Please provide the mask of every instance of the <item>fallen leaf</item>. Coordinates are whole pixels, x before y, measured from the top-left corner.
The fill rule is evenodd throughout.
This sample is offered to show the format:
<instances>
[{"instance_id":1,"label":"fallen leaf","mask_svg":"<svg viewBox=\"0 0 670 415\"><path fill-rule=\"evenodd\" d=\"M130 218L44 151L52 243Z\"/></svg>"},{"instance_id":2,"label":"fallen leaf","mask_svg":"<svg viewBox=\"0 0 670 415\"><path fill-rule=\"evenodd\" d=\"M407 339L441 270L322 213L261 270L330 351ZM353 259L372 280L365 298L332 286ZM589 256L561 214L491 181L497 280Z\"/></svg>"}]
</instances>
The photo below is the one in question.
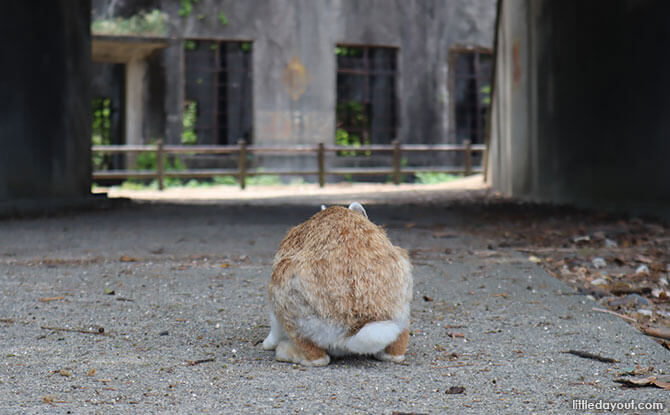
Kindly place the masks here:
<instances>
[{"instance_id":1,"label":"fallen leaf","mask_svg":"<svg viewBox=\"0 0 670 415\"><path fill-rule=\"evenodd\" d=\"M62 300L66 298L63 296L59 296L57 297L45 297L39 298L39 301L42 302L49 302L53 301Z\"/></svg>"},{"instance_id":2,"label":"fallen leaf","mask_svg":"<svg viewBox=\"0 0 670 415\"><path fill-rule=\"evenodd\" d=\"M446 334L452 338L465 338L465 334L457 332L450 332Z\"/></svg>"},{"instance_id":3,"label":"fallen leaf","mask_svg":"<svg viewBox=\"0 0 670 415\"><path fill-rule=\"evenodd\" d=\"M639 254L634 257L636 261L643 263L650 264L653 262L651 259L645 256Z\"/></svg>"},{"instance_id":4,"label":"fallen leaf","mask_svg":"<svg viewBox=\"0 0 670 415\"><path fill-rule=\"evenodd\" d=\"M667 376L651 376L640 378L617 378L613 381L629 386L641 387L648 386L655 386L666 390L670 390L670 376L666 375Z\"/></svg>"},{"instance_id":5,"label":"fallen leaf","mask_svg":"<svg viewBox=\"0 0 670 415\"><path fill-rule=\"evenodd\" d=\"M445 394L460 394L464 393L465 389L463 386L453 386L451 387L445 391Z\"/></svg>"},{"instance_id":6,"label":"fallen leaf","mask_svg":"<svg viewBox=\"0 0 670 415\"><path fill-rule=\"evenodd\" d=\"M137 260L137 258L131 257L124 255L120 257L120 261L125 262L136 262Z\"/></svg>"},{"instance_id":7,"label":"fallen leaf","mask_svg":"<svg viewBox=\"0 0 670 415\"><path fill-rule=\"evenodd\" d=\"M69 377L72 376L72 372L70 370L64 369L60 369L53 372L54 373L55 373L65 377Z\"/></svg>"},{"instance_id":8,"label":"fallen leaf","mask_svg":"<svg viewBox=\"0 0 670 415\"><path fill-rule=\"evenodd\" d=\"M500 297L507 298L509 297L509 293L503 292L505 293L498 293L491 295L494 297Z\"/></svg>"},{"instance_id":9,"label":"fallen leaf","mask_svg":"<svg viewBox=\"0 0 670 415\"><path fill-rule=\"evenodd\" d=\"M449 238L458 236L459 235L455 232L449 231L435 231L437 232L433 232L432 235L435 238Z\"/></svg>"},{"instance_id":10,"label":"fallen leaf","mask_svg":"<svg viewBox=\"0 0 670 415\"><path fill-rule=\"evenodd\" d=\"M652 371L653 371L654 367L652 366L646 367L642 367L638 365L634 368L628 369L618 374L618 376L638 376L643 375Z\"/></svg>"},{"instance_id":11,"label":"fallen leaf","mask_svg":"<svg viewBox=\"0 0 670 415\"><path fill-rule=\"evenodd\" d=\"M424 301L429 302L433 301L433 298L430 297L426 295L423 296Z\"/></svg>"},{"instance_id":12,"label":"fallen leaf","mask_svg":"<svg viewBox=\"0 0 670 415\"><path fill-rule=\"evenodd\" d=\"M108 287L107 286L104 290L104 294L107 295L115 295L115 290L112 289Z\"/></svg>"},{"instance_id":13,"label":"fallen leaf","mask_svg":"<svg viewBox=\"0 0 670 415\"><path fill-rule=\"evenodd\" d=\"M92 369L88 372L87 371L87 376L94 376L96 372L96 369L94 368Z\"/></svg>"},{"instance_id":14,"label":"fallen leaf","mask_svg":"<svg viewBox=\"0 0 670 415\"><path fill-rule=\"evenodd\" d=\"M224 263L220 265L220 267L225 269L226 268L230 267L230 264L228 263Z\"/></svg>"}]
</instances>

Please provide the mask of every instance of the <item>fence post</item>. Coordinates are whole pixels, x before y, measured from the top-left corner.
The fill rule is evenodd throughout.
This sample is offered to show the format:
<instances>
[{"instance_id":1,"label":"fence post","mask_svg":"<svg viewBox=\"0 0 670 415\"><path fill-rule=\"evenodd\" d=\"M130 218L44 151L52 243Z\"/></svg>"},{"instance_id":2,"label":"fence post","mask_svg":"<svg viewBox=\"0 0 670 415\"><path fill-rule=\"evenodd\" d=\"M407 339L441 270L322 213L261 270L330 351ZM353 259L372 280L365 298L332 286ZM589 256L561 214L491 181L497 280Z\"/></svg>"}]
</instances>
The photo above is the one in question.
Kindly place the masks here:
<instances>
[{"instance_id":1,"label":"fence post","mask_svg":"<svg viewBox=\"0 0 670 415\"><path fill-rule=\"evenodd\" d=\"M392 143L393 147L393 181L396 185L400 184L401 168L401 149L399 140L395 139Z\"/></svg>"},{"instance_id":2,"label":"fence post","mask_svg":"<svg viewBox=\"0 0 670 415\"><path fill-rule=\"evenodd\" d=\"M318 143L317 152L318 173L319 187L323 189L325 182L325 155L324 144L321 142Z\"/></svg>"},{"instance_id":3,"label":"fence post","mask_svg":"<svg viewBox=\"0 0 670 415\"><path fill-rule=\"evenodd\" d=\"M164 144L163 140L158 140L156 153L157 173L158 187L161 192L164 188Z\"/></svg>"},{"instance_id":4,"label":"fence post","mask_svg":"<svg viewBox=\"0 0 670 415\"><path fill-rule=\"evenodd\" d=\"M465 155L464 159L465 165L465 175L467 176L471 175L472 171L472 163L471 152L472 154L471 145L471 141L469 140L464 140L465 150Z\"/></svg>"},{"instance_id":5,"label":"fence post","mask_svg":"<svg viewBox=\"0 0 670 415\"><path fill-rule=\"evenodd\" d=\"M247 168L246 164L247 152L246 144L245 140L238 140L239 152L239 157L238 162L239 174L240 187L243 191L246 186L246 178Z\"/></svg>"}]
</instances>

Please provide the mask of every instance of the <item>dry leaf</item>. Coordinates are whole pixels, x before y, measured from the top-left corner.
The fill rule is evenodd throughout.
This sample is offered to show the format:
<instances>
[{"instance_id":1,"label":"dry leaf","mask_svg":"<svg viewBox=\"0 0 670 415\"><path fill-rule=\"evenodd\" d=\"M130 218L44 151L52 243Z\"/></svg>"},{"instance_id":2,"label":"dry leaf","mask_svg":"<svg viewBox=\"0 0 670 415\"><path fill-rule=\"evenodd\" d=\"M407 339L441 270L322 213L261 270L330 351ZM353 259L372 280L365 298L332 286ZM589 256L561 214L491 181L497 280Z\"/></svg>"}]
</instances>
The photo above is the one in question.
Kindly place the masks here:
<instances>
[{"instance_id":1,"label":"dry leaf","mask_svg":"<svg viewBox=\"0 0 670 415\"><path fill-rule=\"evenodd\" d=\"M445 394L460 394L464 393L465 389L463 386L453 386L451 387L445 391Z\"/></svg>"},{"instance_id":2,"label":"dry leaf","mask_svg":"<svg viewBox=\"0 0 670 415\"><path fill-rule=\"evenodd\" d=\"M642 263L651 264L653 261L649 258L645 256L639 254L635 256L635 260Z\"/></svg>"},{"instance_id":3,"label":"dry leaf","mask_svg":"<svg viewBox=\"0 0 670 415\"><path fill-rule=\"evenodd\" d=\"M137 260L137 258L131 257L124 255L122 257L121 255L120 261L125 262L136 262Z\"/></svg>"},{"instance_id":4,"label":"dry leaf","mask_svg":"<svg viewBox=\"0 0 670 415\"><path fill-rule=\"evenodd\" d=\"M500 297L507 298L509 297L509 293L503 292L505 293L498 293L491 295L494 297Z\"/></svg>"},{"instance_id":5,"label":"dry leaf","mask_svg":"<svg viewBox=\"0 0 670 415\"><path fill-rule=\"evenodd\" d=\"M465 338L465 334L457 332L450 332L446 334L452 338Z\"/></svg>"},{"instance_id":6,"label":"dry leaf","mask_svg":"<svg viewBox=\"0 0 670 415\"><path fill-rule=\"evenodd\" d=\"M94 376L96 372L96 369L94 368L92 369L88 372L87 371L87 376Z\"/></svg>"},{"instance_id":7,"label":"dry leaf","mask_svg":"<svg viewBox=\"0 0 670 415\"><path fill-rule=\"evenodd\" d=\"M655 386L666 390L670 390L670 376L652 376L641 378L618 378L613 380L616 382L621 383L625 385L632 386L640 387L649 386Z\"/></svg>"},{"instance_id":8,"label":"dry leaf","mask_svg":"<svg viewBox=\"0 0 670 415\"><path fill-rule=\"evenodd\" d=\"M654 367L652 366L646 367L642 367L638 365L637 364L635 368L619 373L618 376L638 376L646 374L652 371L653 371Z\"/></svg>"},{"instance_id":9,"label":"dry leaf","mask_svg":"<svg viewBox=\"0 0 670 415\"><path fill-rule=\"evenodd\" d=\"M226 268L230 267L230 264L228 263L224 263L220 265L220 267L225 269Z\"/></svg>"},{"instance_id":10,"label":"dry leaf","mask_svg":"<svg viewBox=\"0 0 670 415\"><path fill-rule=\"evenodd\" d=\"M39 301L42 302L49 302L53 301L62 300L66 298L63 296L59 296L57 297L45 297L39 298Z\"/></svg>"}]
</instances>

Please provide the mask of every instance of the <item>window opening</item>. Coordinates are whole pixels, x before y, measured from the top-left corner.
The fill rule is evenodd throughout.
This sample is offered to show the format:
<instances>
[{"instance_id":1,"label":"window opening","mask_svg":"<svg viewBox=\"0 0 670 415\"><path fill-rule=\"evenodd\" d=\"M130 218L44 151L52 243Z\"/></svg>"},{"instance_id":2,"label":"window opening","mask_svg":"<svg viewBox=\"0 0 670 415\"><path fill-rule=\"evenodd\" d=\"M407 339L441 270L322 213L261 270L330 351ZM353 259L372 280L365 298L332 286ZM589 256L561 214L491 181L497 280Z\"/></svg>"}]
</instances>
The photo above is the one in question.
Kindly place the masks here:
<instances>
[{"instance_id":1,"label":"window opening","mask_svg":"<svg viewBox=\"0 0 670 415\"><path fill-rule=\"evenodd\" d=\"M182 144L235 144L240 138L250 142L252 137L252 95L251 42L223 42L208 40L186 40L184 44L185 72L185 93Z\"/></svg>"},{"instance_id":2,"label":"window opening","mask_svg":"<svg viewBox=\"0 0 670 415\"><path fill-rule=\"evenodd\" d=\"M474 144L484 143L485 125L486 119L490 106L492 54L487 51L458 51L452 52L451 66L451 73L453 78L454 94L453 108L454 114L454 127L456 143L461 143L465 140L469 140Z\"/></svg>"},{"instance_id":3,"label":"window opening","mask_svg":"<svg viewBox=\"0 0 670 415\"><path fill-rule=\"evenodd\" d=\"M337 64L336 130L335 144L346 145L389 144L396 138L396 104L396 67L397 52L396 48L340 45L335 48Z\"/></svg>"}]
</instances>

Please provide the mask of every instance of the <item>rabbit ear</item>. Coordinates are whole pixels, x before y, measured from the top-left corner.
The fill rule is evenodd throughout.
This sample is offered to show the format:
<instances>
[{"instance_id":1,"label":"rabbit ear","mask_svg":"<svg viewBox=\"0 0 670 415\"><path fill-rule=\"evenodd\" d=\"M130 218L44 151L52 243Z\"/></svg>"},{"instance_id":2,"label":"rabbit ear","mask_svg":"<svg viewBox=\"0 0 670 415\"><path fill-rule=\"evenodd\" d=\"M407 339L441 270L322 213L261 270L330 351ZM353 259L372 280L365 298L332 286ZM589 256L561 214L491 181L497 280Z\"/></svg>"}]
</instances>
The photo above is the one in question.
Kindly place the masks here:
<instances>
[{"instance_id":1,"label":"rabbit ear","mask_svg":"<svg viewBox=\"0 0 670 415\"><path fill-rule=\"evenodd\" d=\"M351 210L356 211L360 213L367 218L368 218L367 214L363 206L358 202L354 202L350 204L348 208Z\"/></svg>"},{"instance_id":2,"label":"rabbit ear","mask_svg":"<svg viewBox=\"0 0 670 415\"><path fill-rule=\"evenodd\" d=\"M327 206L326 208L326 205L322 204L321 207L321 211L326 210Z\"/></svg>"}]
</instances>

